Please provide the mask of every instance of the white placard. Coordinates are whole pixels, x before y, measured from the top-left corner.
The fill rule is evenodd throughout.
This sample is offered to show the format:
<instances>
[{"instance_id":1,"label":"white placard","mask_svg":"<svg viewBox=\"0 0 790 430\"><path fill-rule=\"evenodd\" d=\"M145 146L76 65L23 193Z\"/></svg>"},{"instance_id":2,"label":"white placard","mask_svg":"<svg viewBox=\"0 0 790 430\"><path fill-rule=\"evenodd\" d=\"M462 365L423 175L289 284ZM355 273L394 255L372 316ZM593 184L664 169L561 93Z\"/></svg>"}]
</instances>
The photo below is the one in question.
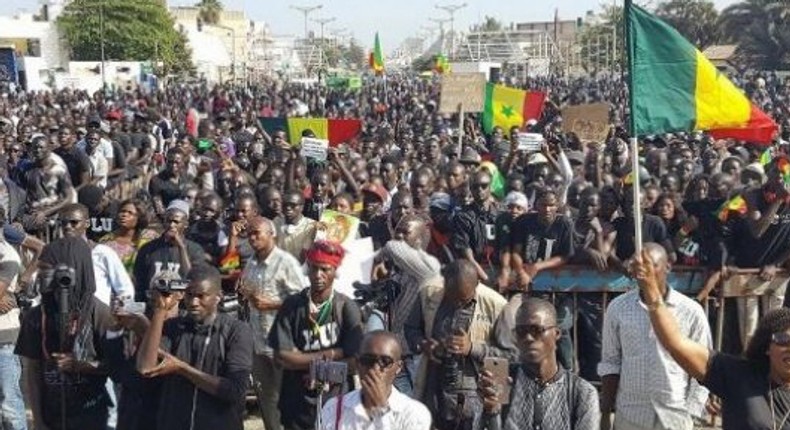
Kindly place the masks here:
<instances>
[{"instance_id":1,"label":"white placard","mask_svg":"<svg viewBox=\"0 0 790 430\"><path fill-rule=\"evenodd\" d=\"M301 155L306 158L310 158L319 161L325 161L327 158L327 154L329 146L329 142L328 140L305 137L301 139Z\"/></svg>"},{"instance_id":2,"label":"white placard","mask_svg":"<svg viewBox=\"0 0 790 430\"><path fill-rule=\"evenodd\" d=\"M520 151L532 152L536 152L540 151L542 145L545 141L544 137L538 133L518 133L517 136L518 145L517 148Z\"/></svg>"}]
</instances>

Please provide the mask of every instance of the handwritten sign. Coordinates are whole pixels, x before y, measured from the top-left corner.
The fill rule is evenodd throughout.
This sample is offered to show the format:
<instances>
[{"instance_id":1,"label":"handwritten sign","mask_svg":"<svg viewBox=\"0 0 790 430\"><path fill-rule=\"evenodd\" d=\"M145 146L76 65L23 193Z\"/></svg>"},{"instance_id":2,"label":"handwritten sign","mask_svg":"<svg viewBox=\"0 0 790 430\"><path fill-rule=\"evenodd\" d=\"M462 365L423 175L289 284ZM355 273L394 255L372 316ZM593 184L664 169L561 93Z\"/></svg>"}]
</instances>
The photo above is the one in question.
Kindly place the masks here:
<instances>
[{"instance_id":1,"label":"handwritten sign","mask_svg":"<svg viewBox=\"0 0 790 430\"><path fill-rule=\"evenodd\" d=\"M610 126L609 117L609 105L605 103L590 104L571 106L562 109L563 132L573 132L582 141L586 141L603 142L608 135Z\"/></svg>"},{"instance_id":2,"label":"handwritten sign","mask_svg":"<svg viewBox=\"0 0 790 430\"><path fill-rule=\"evenodd\" d=\"M540 151L542 145L545 141L544 137L538 133L517 133L517 140L518 144L517 148L519 151L532 152L536 152Z\"/></svg>"},{"instance_id":3,"label":"handwritten sign","mask_svg":"<svg viewBox=\"0 0 790 430\"><path fill-rule=\"evenodd\" d=\"M301 140L301 155L306 158L310 158L319 161L324 161L327 159L327 155L329 144L329 140L304 137Z\"/></svg>"},{"instance_id":4,"label":"handwritten sign","mask_svg":"<svg viewBox=\"0 0 790 430\"><path fill-rule=\"evenodd\" d=\"M479 112L483 110L484 106L485 84L486 82L484 73L457 73L442 76L441 93L439 111L441 113L454 113L458 111L459 104L462 104L464 112Z\"/></svg>"}]
</instances>

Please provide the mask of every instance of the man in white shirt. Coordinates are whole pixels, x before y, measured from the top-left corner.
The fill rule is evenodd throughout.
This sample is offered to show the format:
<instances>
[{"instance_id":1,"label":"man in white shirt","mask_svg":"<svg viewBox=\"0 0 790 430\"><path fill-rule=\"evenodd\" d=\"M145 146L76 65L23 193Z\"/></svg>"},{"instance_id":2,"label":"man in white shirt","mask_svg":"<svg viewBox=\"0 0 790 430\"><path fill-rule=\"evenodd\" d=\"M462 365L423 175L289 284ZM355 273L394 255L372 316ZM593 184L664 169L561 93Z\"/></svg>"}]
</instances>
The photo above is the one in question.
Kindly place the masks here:
<instances>
[{"instance_id":1,"label":"man in white shirt","mask_svg":"<svg viewBox=\"0 0 790 430\"><path fill-rule=\"evenodd\" d=\"M102 188L106 188L110 167L108 160L105 155L100 149L101 137L97 131L89 131L85 138L87 145L85 149L91 164L90 175L91 182Z\"/></svg>"},{"instance_id":2,"label":"man in white shirt","mask_svg":"<svg viewBox=\"0 0 790 430\"><path fill-rule=\"evenodd\" d=\"M375 331L367 334L362 341L357 363L362 388L329 400L322 409L320 430L333 430L337 429L352 430L384 429L393 430L429 430L431 426L431 416L427 406L399 392L393 385L394 380L401 370L402 366L400 342L394 334L384 331Z\"/></svg>"}]
</instances>

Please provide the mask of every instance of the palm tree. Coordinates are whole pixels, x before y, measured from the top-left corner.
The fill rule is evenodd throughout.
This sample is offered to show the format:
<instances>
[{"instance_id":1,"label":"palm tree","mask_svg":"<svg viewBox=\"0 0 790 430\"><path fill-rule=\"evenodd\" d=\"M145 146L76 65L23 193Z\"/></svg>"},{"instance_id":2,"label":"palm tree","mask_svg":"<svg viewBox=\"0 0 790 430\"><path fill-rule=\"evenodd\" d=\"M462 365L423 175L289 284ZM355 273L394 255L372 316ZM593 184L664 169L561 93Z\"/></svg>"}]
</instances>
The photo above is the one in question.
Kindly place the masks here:
<instances>
[{"instance_id":1,"label":"palm tree","mask_svg":"<svg viewBox=\"0 0 790 430\"><path fill-rule=\"evenodd\" d=\"M215 25L219 22L221 13L223 9L222 3L218 0L199 0L201 1L195 5L200 9L199 14L199 19L204 23L211 25Z\"/></svg>"},{"instance_id":2,"label":"palm tree","mask_svg":"<svg viewBox=\"0 0 790 430\"><path fill-rule=\"evenodd\" d=\"M737 56L744 60L751 66L767 70L774 70L781 69L790 65L790 16L790 2L781 0L745 0L740 3L733 4L722 11L720 18L721 27L727 40L738 45Z\"/></svg>"}]
</instances>

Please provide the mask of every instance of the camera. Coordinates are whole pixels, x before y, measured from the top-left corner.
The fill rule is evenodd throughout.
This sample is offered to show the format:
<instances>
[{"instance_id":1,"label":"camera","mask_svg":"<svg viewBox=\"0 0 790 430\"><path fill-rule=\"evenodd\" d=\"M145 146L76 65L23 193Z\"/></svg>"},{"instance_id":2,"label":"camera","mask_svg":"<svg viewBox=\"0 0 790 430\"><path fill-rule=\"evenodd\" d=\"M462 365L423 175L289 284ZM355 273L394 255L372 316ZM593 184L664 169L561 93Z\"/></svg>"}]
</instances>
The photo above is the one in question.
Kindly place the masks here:
<instances>
[{"instance_id":1,"label":"camera","mask_svg":"<svg viewBox=\"0 0 790 430\"><path fill-rule=\"evenodd\" d=\"M53 280L56 286L63 288L69 288L74 287L76 280L76 276L75 269L66 265L58 265L55 269L53 276Z\"/></svg>"},{"instance_id":2,"label":"camera","mask_svg":"<svg viewBox=\"0 0 790 430\"><path fill-rule=\"evenodd\" d=\"M328 385L345 384L348 370L347 363L343 362L315 360L310 363L310 380L315 383Z\"/></svg>"},{"instance_id":3,"label":"camera","mask_svg":"<svg viewBox=\"0 0 790 430\"><path fill-rule=\"evenodd\" d=\"M154 281L154 288L161 294L167 295L176 292L182 292L186 290L188 285L187 281L179 279L163 279L161 278Z\"/></svg>"},{"instance_id":4,"label":"camera","mask_svg":"<svg viewBox=\"0 0 790 430\"><path fill-rule=\"evenodd\" d=\"M401 287L398 281L391 277L387 277L368 284L364 284L360 282L353 282L354 292L354 300L361 306L363 315L367 315L373 310L388 311L391 305L400 293Z\"/></svg>"}]
</instances>

